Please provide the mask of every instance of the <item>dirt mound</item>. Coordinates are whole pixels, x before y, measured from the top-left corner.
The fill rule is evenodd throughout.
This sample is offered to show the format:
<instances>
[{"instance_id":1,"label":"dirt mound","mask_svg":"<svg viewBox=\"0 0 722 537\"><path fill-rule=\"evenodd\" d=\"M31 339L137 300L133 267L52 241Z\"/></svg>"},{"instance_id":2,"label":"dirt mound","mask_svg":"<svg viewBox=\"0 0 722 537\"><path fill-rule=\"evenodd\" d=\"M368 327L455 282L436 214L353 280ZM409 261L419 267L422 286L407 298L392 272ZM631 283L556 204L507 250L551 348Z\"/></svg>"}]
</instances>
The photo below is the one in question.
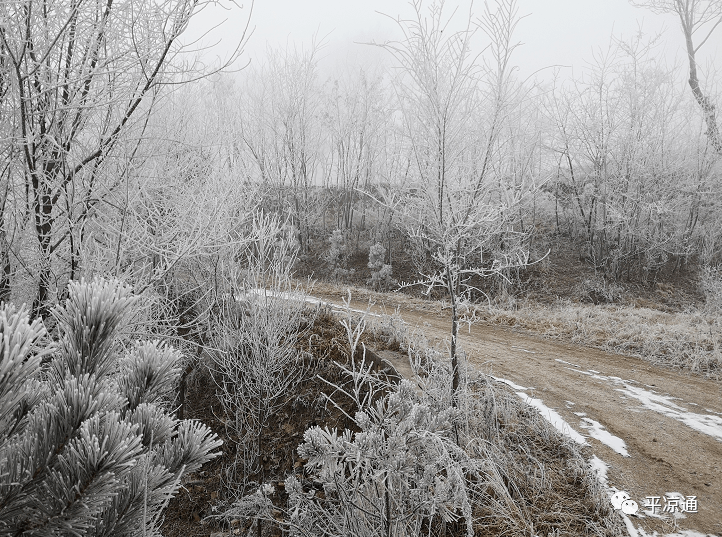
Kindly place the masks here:
<instances>
[{"instance_id":1,"label":"dirt mound","mask_svg":"<svg viewBox=\"0 0 722 537\"><path fill-rule=\"evenodd\" d=\"M480 454L487 460L489 470L501 484L496 490L483 483L486 499L474 507L477 535L521 535L531 531L554 532L558 535L614 535L619 528L604 498L600 487L577 448L552 428L539 415L490 381L482 379L475 384L478 408L471 413L478 422ZM343 411L328 403L324 394L331 395L334 391L322 378L334 383L343 382L345 378L339 365L348 362L347 335L337 319L327 311L321 311L298 346L311 352L313 374L285 399L283 408L276 414L264 442L262 471L250 478L259 483L270 483L275 487L271 498L279 508L285 507L284 478L293 473L303 478L303 463L296 451L307 428L315 425L353 429L354 425L343 412L353 415L355 408L343 407L343 398L333 397ZM223 412L215 393L215 383L208 369L200 365L188 381L186 416L204 421L224 439L223 456L187 478L180 494L170 502L162 530L165 537L209 536L217 532L244 536L251 528L251 521L222 522L218 516L231 506L234 496L225 488L223 471L235 457L235 443L225 429ZM405 358L392 334L387 337L377 332L367 336L364 343L387 348L377 354L369 350L366 355L378 372L392 372L388 365L389 358L403 365ZM449 524L444 530L449 537L464 535L464 526ZM280 528L264 523L264 535L281 535ZM441 526L434 522L431 529L441 531Z\"/></svg>"}]
</instances>

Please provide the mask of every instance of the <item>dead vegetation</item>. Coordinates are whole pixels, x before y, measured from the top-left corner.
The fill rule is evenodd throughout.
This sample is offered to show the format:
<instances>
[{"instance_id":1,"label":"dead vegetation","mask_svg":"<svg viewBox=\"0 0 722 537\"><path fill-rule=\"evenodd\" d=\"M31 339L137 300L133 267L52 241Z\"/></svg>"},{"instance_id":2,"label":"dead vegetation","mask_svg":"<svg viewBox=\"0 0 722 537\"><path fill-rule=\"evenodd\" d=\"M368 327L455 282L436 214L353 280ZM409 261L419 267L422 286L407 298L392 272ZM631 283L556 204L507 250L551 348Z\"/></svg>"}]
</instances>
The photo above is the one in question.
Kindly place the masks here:
<instances>
[{"instance_id":1,"label":"dead vegetation","mask_svg":"<svg viewBox=\"0 0 722 537\"><path fill-rule=\"evenodd\" d=\"M472 506L471 526L460 511L446 520L434 515L418 518L425 535L466 536L470 527L475 535L581 535L610 536L619 534L621 520L614 513L601 486L581 449L503 386L484 376L468 380L459 412L451 412L447 425L433 432L434 437L458 449L466 468L464 486ZM358 325L347 316L347 330L327 308L306 316L305 337L297 344L309 357L305 366L313 371L285 400L272 417L261 455L261 469L247 479L258 487L246 489L255 503L246 501L239 512L239 497L224 486L224 469L236 463L238 446L225 424L228 419L217 397L210 367L197 369L188 383L188 417L201 419L224 439L223 456L190 477L167 511L163 534L169 537L185 535L258 535L260 519L262 535L279 535L291 530L288 479L293 476L306 500L298 508L311 510L310 502L319 502L315 512L328 513L333 494L324 492L324 474L309 460L298 455L306 430L346 430L350 440L364 427L354 417L360 402L337 391L339 386L352 393L349 335ZM436 350L419 346L425 343L418 334L409 334L403 326L381 317L374 325L358 331L356 358L357 368L365 346L372 373L382 374L379 395L371 399L401 422L411 418L422 438L432 434L415 417L425 411L430 420L450 406L450 374ZM372 351L373 346L410 356L413 384L405 380L405 389L389 381L389 366ZM396 410L389 401L401 388L404 411ZM314 525L297 535L323 535ZM411 459L425 456L412 450L405 456ZM392 535L408 535L397 525ZM381 456L375 463L381 466L386 458ZM373 489L380 490L381 484L374 481Z\"/></svg>"},{"instance_id":2,"label":"dead vegetation","mask_svg":"<svg viewBox=\"0 0 722 537\"><path fill-rule=\"evenodd\" d=\"M550 306L533 303L525 303L514 308L493 307L476 310L476 314L479 319L487 323L520 328L554 339L597 348L610 352L640 357L651 362L701 374L709 378L719 380L722 373L722 326L719 315L697 311L672 313L646 308L637 308L628 306L575 304L562 301Z\"/></svg>"}]
</instances>

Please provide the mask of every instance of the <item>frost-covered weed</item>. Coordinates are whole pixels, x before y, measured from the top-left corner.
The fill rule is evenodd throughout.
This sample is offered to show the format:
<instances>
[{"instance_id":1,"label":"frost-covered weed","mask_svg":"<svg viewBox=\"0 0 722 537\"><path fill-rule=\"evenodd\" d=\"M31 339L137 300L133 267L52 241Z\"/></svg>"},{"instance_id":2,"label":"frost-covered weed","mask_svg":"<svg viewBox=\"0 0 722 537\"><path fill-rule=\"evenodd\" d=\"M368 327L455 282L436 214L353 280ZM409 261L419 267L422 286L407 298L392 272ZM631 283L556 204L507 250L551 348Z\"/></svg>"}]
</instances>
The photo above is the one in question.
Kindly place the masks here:
<instances>
[{"instance_id":1,"label":"frost-covered weed","mask_svg":"<svg viewBox=\"0 0 722 537\"><path fill-rule=\"evenodd\" d=\"M371 278L368 282L377 290L383 290L388 289L393 284L392 273L392 266L384 263L386 254L386 249L382 244L377 242L370 247L369 254L368 268L372 270Z\"/></svg>"}]
</instances>

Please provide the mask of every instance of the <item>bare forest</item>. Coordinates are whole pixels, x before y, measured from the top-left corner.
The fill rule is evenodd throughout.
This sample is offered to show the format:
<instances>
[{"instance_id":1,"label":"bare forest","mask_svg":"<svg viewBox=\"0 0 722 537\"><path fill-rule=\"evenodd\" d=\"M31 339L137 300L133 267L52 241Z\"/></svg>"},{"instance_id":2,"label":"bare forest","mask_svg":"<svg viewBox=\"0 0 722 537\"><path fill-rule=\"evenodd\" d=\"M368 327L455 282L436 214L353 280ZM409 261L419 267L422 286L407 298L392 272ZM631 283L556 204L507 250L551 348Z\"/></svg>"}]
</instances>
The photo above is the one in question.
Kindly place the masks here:
<instances>
[{"instance_id":1,"label":"bare forest","mask_svg":"<svg viewBox=\"0 0 722 537\"><path fill-rule=\"evenodd\" d=\"M639 0L639 12L664 13L686 46L684 60L672 65L662 56L660 35L614 36L575 72L551 66L542 75L521 79L515 57L522 40L518 0L477 1L468 11L444 0L412 0L394 23L399 39L358 44L382 52L383 63L344 66L331 73L324 67L327 45L322 37L268 50L262 61L247 61L243 48L254 38L252 4L246 20L224 60L210 61L185 36L189 25L214 4L196 0L1 0L0 10L0 536L102 535L305 536L599 536L669 534L682 529L721 534L722 412L719 383L722 372L722 151L720 78L698 58L722 21L722 4L716 0ZM633 415L607 401L620 393L681 430L666 439L668 447L683 437L697 455L676 458L681 482L649 444L672 426L643 419L627 430L611 415ZM697 501L684 519L642 503L682 487ZM621 490L639 510L613 504ZM649 402L675 398L660 411ZM641 386L658 390L644 400Z\"/></svg>"}]
</instances>

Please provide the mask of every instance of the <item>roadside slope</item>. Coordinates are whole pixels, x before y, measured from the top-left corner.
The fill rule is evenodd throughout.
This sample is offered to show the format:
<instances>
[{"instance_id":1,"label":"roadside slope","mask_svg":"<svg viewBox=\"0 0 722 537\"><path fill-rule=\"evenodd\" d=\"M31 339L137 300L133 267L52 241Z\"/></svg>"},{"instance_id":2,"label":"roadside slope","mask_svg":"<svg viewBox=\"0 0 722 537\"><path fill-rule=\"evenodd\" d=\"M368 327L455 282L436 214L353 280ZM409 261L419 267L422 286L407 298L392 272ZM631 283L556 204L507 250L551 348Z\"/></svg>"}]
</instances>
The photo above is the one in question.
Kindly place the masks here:
<instances>
[{"instance_id":1,"label":"roadside slope","mask_svg":"<svg viewBox=\"0 0 722 537\"><path fill-rule=\"evenodd\" d=\"M677 520L678 527L706 533L722 534L722 383L658 367L640 359L607 353L580 346L554 342L521 331L480 324L462 330L460 342L473 369L509 381L519 396L537 400L556 412L571 428L585 436L595 454L609 465L608 479L611 486L627 492L641 505L647 496L661 496L676 491L686 497L697 496L698 512ZM448 338L450 320L439 316L401 307L398 313L411 329L420 330L432 344L443 344ZM648 531L668 532L674 529L671 521L647 516L643 518L631 517L634 525ZM341 305L339 295L319 295L325 301ZM351 303L352 308L365 309L366 303Z\"/></svg>"}]
</instances>

